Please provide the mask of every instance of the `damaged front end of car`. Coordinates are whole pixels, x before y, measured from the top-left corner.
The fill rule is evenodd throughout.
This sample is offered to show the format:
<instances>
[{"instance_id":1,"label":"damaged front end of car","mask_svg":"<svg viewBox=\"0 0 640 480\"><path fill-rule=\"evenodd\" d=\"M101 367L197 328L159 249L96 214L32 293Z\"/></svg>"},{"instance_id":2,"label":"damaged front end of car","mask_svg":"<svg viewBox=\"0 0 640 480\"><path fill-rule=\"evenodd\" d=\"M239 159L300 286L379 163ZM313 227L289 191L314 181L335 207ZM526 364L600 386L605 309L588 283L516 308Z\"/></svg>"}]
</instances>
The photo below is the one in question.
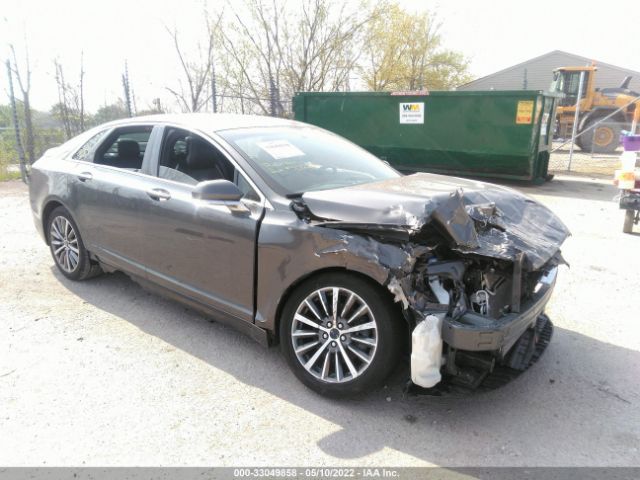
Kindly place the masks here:
<instances>
[{"instance_id":1,"label":"damaged front end of car","mask_svg":"<svg viewBox=\"0 0 640 480\"><path fill-rule=\"evenodd\" d=\"M411 376L413 383L424 388L447 384L473 389L478 388L496 368L506 368L512 371L523 371L535 360L550 338L551 324L543 313L555 284L558 266L565 263L559 249L569 232L562 222L546 207L512 190L478 182L447 191L429 174L418 174L395 180L325 192L306 194L294 203L294 209L314 225L334 230L337 235L335 244L317 251L320 256L346 252L380 265L388 271L386 286L400 304L412 333ZM348 202L348 211L335 215L336 204Z\"/></svg>"}]
</instances>

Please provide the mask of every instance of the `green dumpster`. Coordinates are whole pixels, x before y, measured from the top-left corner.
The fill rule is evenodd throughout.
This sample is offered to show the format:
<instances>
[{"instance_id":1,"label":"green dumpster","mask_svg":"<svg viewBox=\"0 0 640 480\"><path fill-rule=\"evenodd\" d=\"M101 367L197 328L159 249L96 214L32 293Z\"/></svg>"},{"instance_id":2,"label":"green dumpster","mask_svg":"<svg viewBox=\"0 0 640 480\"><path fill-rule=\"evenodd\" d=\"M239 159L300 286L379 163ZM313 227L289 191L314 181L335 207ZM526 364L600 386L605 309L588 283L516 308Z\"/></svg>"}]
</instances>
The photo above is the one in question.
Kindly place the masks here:
<instances>
[{"instance_id":1,"label":"green dumpster","mask_svg":"<svg viewBox=\"0 0 640 480\"><path fill-rule=\"evenodd\" d=\"M426 94L414 94L410 92L349 92L297 93L292 100L295 119L322 127L345 137L402 171L425 171L457 175L492 177L542 182L548 178L548 166L557 95L540 91L437 91Z\"/></svg>"}]
</instances>

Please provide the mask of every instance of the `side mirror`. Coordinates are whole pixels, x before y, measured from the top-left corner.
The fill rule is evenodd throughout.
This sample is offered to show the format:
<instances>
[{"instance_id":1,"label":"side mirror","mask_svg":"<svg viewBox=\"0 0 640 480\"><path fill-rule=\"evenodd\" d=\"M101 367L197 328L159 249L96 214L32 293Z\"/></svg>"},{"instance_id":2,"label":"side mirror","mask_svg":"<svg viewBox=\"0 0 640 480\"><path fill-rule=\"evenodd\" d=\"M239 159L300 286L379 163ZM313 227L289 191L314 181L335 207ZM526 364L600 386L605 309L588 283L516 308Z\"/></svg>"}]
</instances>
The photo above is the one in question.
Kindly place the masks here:
<instances>
[{"instance_id":1,"label":"side mirror","mask_svg":"<svg viewBox=\"0 0 640 480\"><path fill-rule=\"evenodd\" d=\"M204 181L197 184L192 192L193 198L201 200L223 202L239 202L243 195L243 194L235 184L227 180L221 180L214 180Z\"/></svg>"}]
</instances>

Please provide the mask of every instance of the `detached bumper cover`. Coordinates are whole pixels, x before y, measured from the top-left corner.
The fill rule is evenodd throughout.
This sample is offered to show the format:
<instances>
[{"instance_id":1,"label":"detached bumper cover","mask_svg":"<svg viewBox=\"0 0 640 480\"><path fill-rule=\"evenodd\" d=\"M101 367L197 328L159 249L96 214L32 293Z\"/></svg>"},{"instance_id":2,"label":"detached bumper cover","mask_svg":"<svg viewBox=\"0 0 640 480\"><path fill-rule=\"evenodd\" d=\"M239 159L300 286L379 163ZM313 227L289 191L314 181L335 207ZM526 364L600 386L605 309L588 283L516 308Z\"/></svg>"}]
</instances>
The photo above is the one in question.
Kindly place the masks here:
<instances>
[{"instance_id":1,"label":"detached bumper cover","mask_svg":"<svg viewBox=\"0 0 640 480\"><path fill-rule=\"evenodd\" d=\"M446 317L443 322L442 335L443 341L452 347L460 350L475 351L499 351L506 354L526 330L535 325L537 319L543 312L551 296L556 281L557 267L555 267L541 279L532 298L521 305L521 312L508 314L498 319L489 318L472 312L467 312L457 320Z\"/></svg>"}]
</instances>

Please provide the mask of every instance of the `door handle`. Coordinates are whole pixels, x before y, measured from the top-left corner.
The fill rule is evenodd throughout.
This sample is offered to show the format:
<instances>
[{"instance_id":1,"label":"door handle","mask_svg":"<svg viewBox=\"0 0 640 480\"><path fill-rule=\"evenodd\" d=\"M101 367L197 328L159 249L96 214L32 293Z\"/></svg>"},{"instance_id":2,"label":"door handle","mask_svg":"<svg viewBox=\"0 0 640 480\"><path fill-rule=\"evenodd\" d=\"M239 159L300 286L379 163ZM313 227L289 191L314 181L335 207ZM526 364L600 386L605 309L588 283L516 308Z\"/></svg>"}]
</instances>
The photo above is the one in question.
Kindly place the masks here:
<instances>
[{"instance_id":1,"label":"door handle","mask_svg":"<svg viewBox=\"0 0 640 480\"><path fill-rule=\"evenodd\" d=\"M169 191L163 189L157 188L148 190L147 191L148 196L155 200L167 200L171 198L171 195Z\"/></svg>"},{"instance_id":2,"label":"door handle","mask_svg":"<svg viewBox=\"0 0 640 480\"><path fill-rule=\"evenodd\" d=\"M91 172L82 172L78 174L78 179L83 182L89 180L90 180L94 177L93 176Z\"/></svg>"}]
</instances>

